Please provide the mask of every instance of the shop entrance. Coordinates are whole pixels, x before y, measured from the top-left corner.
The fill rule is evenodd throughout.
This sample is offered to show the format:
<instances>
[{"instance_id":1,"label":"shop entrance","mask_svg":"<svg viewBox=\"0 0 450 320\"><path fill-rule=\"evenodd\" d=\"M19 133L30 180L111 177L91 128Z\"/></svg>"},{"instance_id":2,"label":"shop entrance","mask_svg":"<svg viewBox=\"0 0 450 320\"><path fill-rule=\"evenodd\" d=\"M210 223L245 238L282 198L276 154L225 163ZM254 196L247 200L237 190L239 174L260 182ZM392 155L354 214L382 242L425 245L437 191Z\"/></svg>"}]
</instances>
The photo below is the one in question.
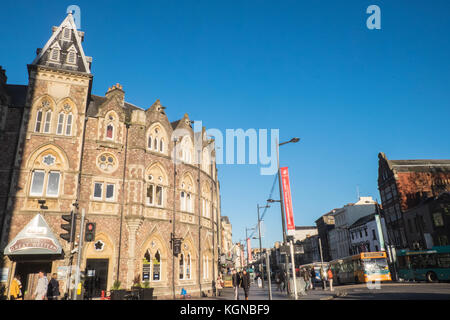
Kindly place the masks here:
<instances>
[{"instance_id":1,"label":"shop entrance","mask_svg":"<svg viewBox=\"0 0 450 320\"><path fill-rule=\"evenodd\" d=\"M15 271L15 275L20 275L20 280L22 284L22 291L25 300L31 299L33 292L37 285L38 275L40 271L44 272L49 277L51 272L52 266L52 262L50 261L32 262L28 261L26 262L17 262Z\"/></svg>"},{"instance_id":2,"label":"shop entrance","mask_svg":"<svg viewBox=\"0 0 450 320\"><path fill-rule=\"evenodd\" d=\"M100 297L103 289L106 293L107 287L108 271L109 259L87 259L86 263L85 280L85 296L90 297Z\"/></svg>"}]
</instances>

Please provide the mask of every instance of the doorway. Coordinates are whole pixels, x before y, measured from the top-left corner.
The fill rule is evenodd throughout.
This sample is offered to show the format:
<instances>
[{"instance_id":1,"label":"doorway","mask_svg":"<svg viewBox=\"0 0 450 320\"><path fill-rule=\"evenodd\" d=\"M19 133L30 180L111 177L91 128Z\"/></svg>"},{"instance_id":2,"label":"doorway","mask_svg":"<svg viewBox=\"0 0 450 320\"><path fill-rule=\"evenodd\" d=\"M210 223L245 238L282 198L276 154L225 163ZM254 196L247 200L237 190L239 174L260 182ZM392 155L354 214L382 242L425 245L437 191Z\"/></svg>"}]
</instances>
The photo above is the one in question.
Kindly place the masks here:
<instances>
[{"instance_id":1,"label":"doorway","mask_svg":"<svg viewBox=\"0 0 450 320\"><path fill-rule=\"evenodd\" d=\"M52 266L52 261L44 261L36 262L26 261L28 262L22 261L24 262L17 262L15 271L15 275L20 276L20 280L22 285L22 292L25 300L30 300L37 283L38 277L38 273L41 271L48 276L51 272Z\"/></svg>"},{"instance_id":2,"label":"doorway","mask_svg":"<svg viewBox=\"0 0 450 320\"><path fill-rule=\"evenodd\" d=\"M109 259L87 259L86 262L85 281L88 285L84 287L89 297L100 297L102 290L107 291L108 269Z\"/></svg>"}]
</instances>

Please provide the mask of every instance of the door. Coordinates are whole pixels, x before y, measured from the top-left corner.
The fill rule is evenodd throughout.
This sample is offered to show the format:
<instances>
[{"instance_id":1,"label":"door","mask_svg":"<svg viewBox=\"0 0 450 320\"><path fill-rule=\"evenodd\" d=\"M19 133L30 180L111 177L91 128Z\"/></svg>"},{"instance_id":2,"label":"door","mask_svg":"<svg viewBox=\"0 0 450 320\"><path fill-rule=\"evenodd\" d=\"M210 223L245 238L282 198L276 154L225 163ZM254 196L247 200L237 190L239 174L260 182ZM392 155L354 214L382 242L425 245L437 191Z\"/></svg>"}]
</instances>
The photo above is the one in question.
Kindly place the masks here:
<instances>
[{"instance_id":1,"label":"door","mask_svg":"<svg viewBox=\"0 0 450 320\"><path fill-rule=\"evenodd\" d=\"M109 259L87 259L86 263L85 282L87 282L87 286L84 287L90 297L100 297L103 289L106 293L107 288L108 272Z\"/></svg>"}]
</instances>

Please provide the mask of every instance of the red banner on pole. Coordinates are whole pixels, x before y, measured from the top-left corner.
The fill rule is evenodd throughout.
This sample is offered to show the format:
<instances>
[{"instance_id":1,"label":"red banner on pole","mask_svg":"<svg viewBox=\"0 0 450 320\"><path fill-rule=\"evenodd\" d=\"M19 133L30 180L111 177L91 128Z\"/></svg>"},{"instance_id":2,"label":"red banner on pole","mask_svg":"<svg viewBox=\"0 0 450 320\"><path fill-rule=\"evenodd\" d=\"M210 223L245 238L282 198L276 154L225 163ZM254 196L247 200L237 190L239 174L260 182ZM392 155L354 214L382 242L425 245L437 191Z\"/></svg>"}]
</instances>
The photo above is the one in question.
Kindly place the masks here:
<instances>
[{"instance_id":1,"label":"red banner on pole","mask_svg":"<svg viewBox=\"0 0 450 320\"><path fill-rule=\"evenodd\" d=\"M282 167L281 169L280 167L282 184L283 193L284 209L285 209L286 221L287 233L290 235L294 235L295 231L295 226L294 221L292 201L291 194L289 176L288 167Z\"/></svg>"}]
</instances>

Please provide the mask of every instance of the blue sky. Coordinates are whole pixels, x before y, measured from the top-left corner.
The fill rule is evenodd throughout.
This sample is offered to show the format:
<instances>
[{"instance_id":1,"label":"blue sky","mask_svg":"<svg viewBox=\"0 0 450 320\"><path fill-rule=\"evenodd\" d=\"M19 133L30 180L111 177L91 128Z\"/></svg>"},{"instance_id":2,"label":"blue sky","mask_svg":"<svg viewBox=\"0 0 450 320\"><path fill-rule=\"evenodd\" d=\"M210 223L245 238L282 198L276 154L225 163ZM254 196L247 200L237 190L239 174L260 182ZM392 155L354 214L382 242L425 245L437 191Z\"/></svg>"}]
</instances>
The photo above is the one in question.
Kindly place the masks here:
<instances>
[{"instance_id":1,"label":"blue sky","mask_svg":"<svg viewBox=\"0 0 450 320\"><path fill-rule=\"evenodd\" d=\"M296 225L313 225L318 217L332 209L356 200L357 185L361 195L380 199L377 187L377 153L383 150L390 159L450 158L449 138L450 100L450 18L450 2L445 0L420 0L372 1L358 0L334 1L138 1L19 1L2 3L0 14L0 65L7 69L8 83L27 84L26 64L32 62L36 48L42 48L51 33L51 27L60 23L64 19L67 6L75 4L81 8L81 30L85 32L84 51L93 58L94 94L103 95L109 86L118 82L124 86L127 101L145 108L160 98L171 121L181 118L186 111L193 120L201 120L206 127L221 129L279 129L281 142L299 136L302 142L282 146L280 150L281 165L289 167ZM246 228L256 225L256 204L264 205L269 193L275 176L261 176L258 165L219 165L219 177L221 181L222 214L229 216L233 226L233 241L244 239ZM268 247L281 238L280 206L275 205L266 212L263 246ZM381 30L368 30L366 8L374 3L381 8ZM278 199L278 190L276 185L274 197Z\"/></svg>"}]
</instances>

